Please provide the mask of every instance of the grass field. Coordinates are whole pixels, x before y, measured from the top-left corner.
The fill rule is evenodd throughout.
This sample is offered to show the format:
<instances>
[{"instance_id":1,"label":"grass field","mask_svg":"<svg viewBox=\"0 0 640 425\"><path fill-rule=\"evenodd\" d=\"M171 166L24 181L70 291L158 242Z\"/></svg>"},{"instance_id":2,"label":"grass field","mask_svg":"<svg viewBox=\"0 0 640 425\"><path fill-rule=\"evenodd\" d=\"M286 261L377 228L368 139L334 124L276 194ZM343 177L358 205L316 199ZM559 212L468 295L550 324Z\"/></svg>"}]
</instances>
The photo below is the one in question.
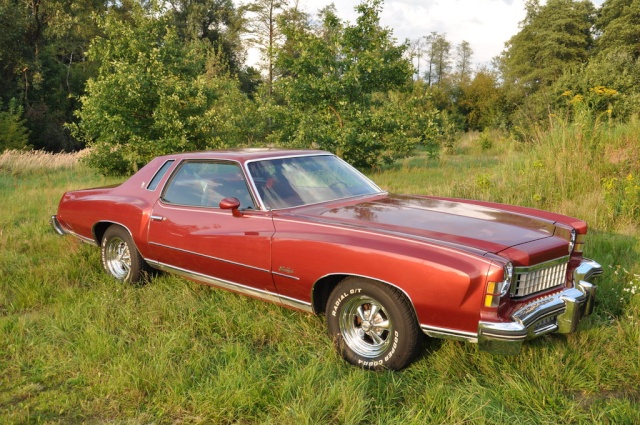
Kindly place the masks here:
<instances>
[{"instance_id":1,"label":"grass field","mask_svg":"<svg viewBox=\"0 0 640 425\"><path fill-rule=\"evenodd\" d=\"M640 417L640 253L640 189L638 124L620 128L576 127L550 128L537 145L526 147L493 134L490 149L483 149L472 136L460 141L453 150L434 160L420 154L370 175L383 187L396 192L472 197L544 208L585 218L591 225L585 253L603 264L605 271L599 283L595 313L581 324L580 332L567 336L549 336L527 343L518 357L504 357L478 352L475 345L451 341L428 340L420 360L401 372L367 372L347 365L336 355L325 332L325 320L165 275L139 288L115 283L101 271L98 249L67 237L58 237L47 222L64 190L110 184L120 179L101 177L77 162L75 157L51 157L39 165L18 153L0 156L0 423L22 424L57 423L370 424L521 424L595 423L635 425Z\"/></svg>"}]
</instances>

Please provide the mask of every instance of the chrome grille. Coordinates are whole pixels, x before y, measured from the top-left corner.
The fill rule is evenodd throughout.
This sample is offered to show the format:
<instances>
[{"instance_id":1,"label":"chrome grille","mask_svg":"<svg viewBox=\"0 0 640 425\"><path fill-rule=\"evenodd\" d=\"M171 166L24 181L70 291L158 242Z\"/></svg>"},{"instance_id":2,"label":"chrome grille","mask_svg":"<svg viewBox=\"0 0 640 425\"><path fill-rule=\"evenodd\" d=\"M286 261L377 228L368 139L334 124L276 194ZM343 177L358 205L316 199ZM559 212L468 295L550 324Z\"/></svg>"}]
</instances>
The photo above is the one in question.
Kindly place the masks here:
<instances>
[{"instance_id":1,"label":"chrome grille","mask_svg":"<svg viewBox=\"0 0 640 425\"><path fill-rule=\"evenodd\" d=\"M566 275L569 257L567 256L537 265L530 267L516 267L514 270L514 277L511 289L511 293L512 297L522 297L549 289L564 284L566 279Z\"/></svg>"}]
</instances>

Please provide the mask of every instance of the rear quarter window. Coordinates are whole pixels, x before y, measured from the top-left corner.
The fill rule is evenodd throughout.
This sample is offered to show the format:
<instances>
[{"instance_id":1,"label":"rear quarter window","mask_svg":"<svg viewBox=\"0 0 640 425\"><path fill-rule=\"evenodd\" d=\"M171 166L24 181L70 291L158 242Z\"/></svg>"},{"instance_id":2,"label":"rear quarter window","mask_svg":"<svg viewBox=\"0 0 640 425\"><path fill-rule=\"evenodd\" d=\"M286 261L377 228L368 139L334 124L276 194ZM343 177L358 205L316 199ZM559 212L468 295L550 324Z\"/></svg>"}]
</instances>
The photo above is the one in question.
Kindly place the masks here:
<instances>
[{"instance_id":1,"label":"rear quarter window","mask_svg":"<svg viewBox=\"0 0 640 425\"><path fill-rule=\"evenodd\" d=\"M156 173L152 179L149 183L147 187L147 190L154 191L168 170L171 166L173 164L174 160L167 160L162 166Z\"/></svg>"}]
</instances>

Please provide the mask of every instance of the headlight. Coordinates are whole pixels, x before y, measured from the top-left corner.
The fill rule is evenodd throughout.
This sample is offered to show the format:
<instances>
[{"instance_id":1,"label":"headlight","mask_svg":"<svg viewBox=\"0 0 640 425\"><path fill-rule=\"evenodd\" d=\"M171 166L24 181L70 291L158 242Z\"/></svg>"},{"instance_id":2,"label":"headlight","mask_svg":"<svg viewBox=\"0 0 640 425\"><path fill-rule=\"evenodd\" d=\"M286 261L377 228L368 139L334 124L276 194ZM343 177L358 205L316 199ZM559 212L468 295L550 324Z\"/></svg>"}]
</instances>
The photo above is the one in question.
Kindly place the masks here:
<instances>
[{"instance_id":1,"label":"headlight","mask_svg":"<svg viewBox=\"0 0 640 425\"><path fill-rule=\"evenodd\" d=\"M569 244L569 253L572 253L576 244L577 234L576 230L572 228L571 232Z\"/></svg>"},{"instance_id":2,"label":"headlight","mask_svg":"<svg viewBox=\"0 0 640 425\"><path fill-rule=\"evenodd\" d=\"M502 296L506 295L510 287L513 277L513 273L514 269L512 264L511 262L507 262L507 263L504 267L504 279L502 287L502 291L501 296Z\"/></svg>"}]
</instances>

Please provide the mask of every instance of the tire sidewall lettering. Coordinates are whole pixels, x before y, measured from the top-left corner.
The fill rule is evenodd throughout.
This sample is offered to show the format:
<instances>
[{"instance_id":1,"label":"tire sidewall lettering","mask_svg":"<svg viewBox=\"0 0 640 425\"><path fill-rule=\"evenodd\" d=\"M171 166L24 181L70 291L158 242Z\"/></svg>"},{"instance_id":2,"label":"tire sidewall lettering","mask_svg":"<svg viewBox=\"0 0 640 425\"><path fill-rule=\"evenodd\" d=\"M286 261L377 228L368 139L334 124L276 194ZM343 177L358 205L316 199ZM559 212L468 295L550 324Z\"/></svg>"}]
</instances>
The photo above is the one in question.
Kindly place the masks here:
<instances>
[{"instance_id":1,"label":"tire sidewall lettering","mask_svg":"<svg viewBox=\"0 0 640 425\"><path fill-rule=\"evenodd\" d=\"M102 264L106 272L110 275L112 274L109 271L107 266L106 253L105 254L107 243L107 238L103 238L102 240L101 247L101 258Z\"/></svg>"},{"instance_id":2,"label":"tire sidewall lettering","mask_svg":"<svg viewBox=\"0 0 640 425\"><path fill-rule=\"evenodd\" d=\"M392 358L395 352L398 347L399 339L399 334L397 330L394 331L394 336L392 344L391 349L384 357L384 361L387 362Z\"/></svg>"},{"instance_id":3,"label":"tire sidewall lettering","mask_svg":"<svg viewBox=\"0 0 640 425\"><path fill-rule=\"evenodd\" d=\"M334 303L331 314L333 317L337 317L339 308L342 303L342 301L349 297L350 295L354 295L359 294L362 292L362 288L352 288L354 289L350 289L347 293L346 291L342 293Z\"/></svg>"},{"instance_id":4,"label":"tire sidewall lettering","mask_svg":"<svg viewBox=\"0 0 640 425\"><path fill-rule=\"evenodd\" d=\"M377 370L399 370L406 366L417 353L419 346L418 323L410 304L400 290L385 283L369 279L357 277L348 277L341 282L330 295L325 308L328 331L342 357L350 363L364 369ZM356 308L361 303L373 302L378 303L390 324L388 331L384 336L384 348L379 345L373 345L367 348L371 341L362 340L365 332L369 332L372 328L372 324L368 323L367 327L358 329L359 325L352 322L352 318L344 314L355 314Z\"/></svg>"},{"instance_id":5,"label":"tire sidewall lettering","mask_svg":"<svg viewBox=\"0 0 640 425\"><path fill-rule=\"evenodd\" d=\"M399 335L398 331L394 331L394 338L392 346L390 351L386 354L384 358L379 360L358 360L358 364L363 367L373 367L382 366L390 360L393 356L395 352L398 347Z\"/></svg>"},{"instance_id":6,"label":"tire sidewall lettering","mask_svg":"<svg viewBox=\"0 0 640 425\"><path fill-rule=\"evenodd\" d=\"M398 331L394 329L393 341L387 352L382 354L380 357L372 359L366 359L358 357L357 362L361 367L368 368L375 368L382 367L392 359L399 345L400 335ZM356 287L351 289L345 290L341 293L333 303L331 310L331 316L337 318L340 313L340 307L344 300L348 299L351 296L358 295L363 293L363 288Z\"/></svg>"}]
</instances>

